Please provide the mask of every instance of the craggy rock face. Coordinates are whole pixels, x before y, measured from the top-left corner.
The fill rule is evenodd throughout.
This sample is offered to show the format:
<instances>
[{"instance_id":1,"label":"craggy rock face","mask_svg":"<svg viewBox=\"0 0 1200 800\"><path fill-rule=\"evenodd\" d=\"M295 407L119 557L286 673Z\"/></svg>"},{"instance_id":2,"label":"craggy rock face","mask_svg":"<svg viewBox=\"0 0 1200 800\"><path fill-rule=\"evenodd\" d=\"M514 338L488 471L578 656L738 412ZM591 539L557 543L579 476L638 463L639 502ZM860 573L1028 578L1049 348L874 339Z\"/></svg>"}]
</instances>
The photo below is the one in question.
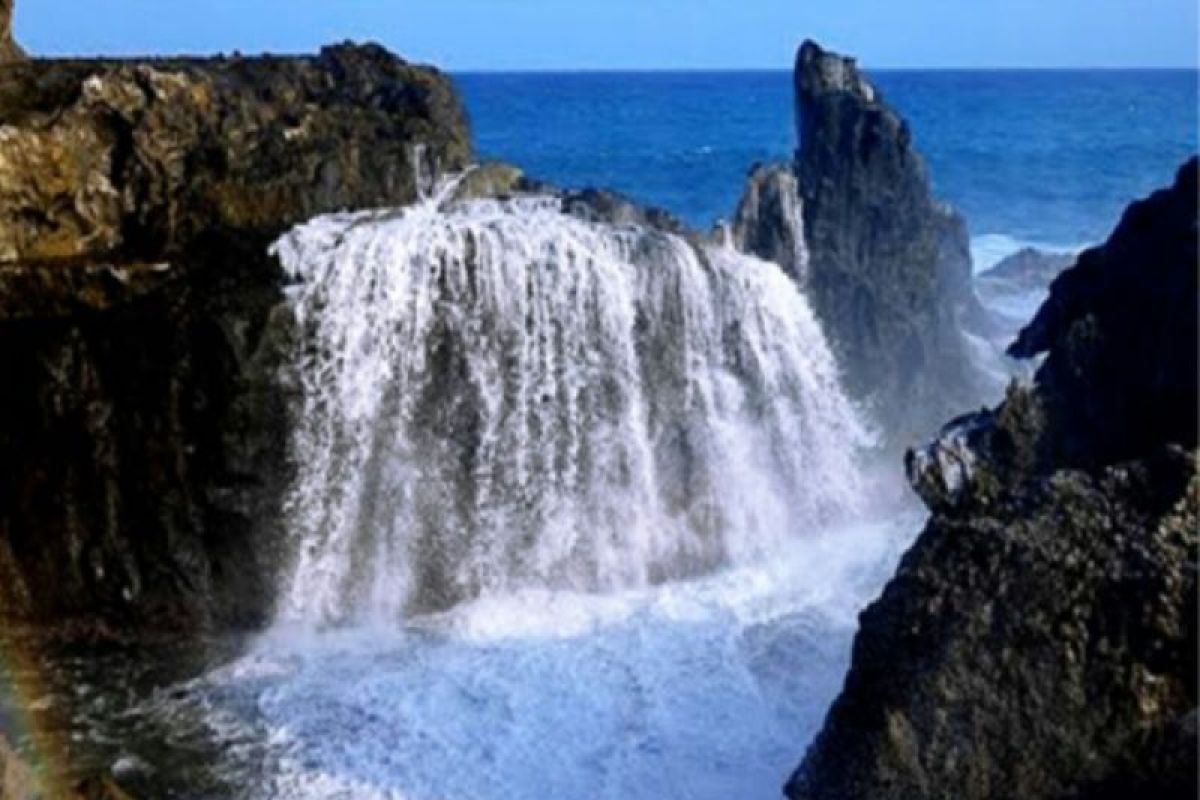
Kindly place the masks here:
<instances>
[{"instance_id":1,"label":"craggy rock face","mask_svg":"<svg viewBox=\"0 0 1200 800\"><path fill-rule=\"evenodd\" d=\"M0 367L10 388L0 394L0 613L34 620L101 619L137 627L256 623L268 612L265 583L280 566L274 526L286 472L287 387L278 385L276 363L291 326L282 301L282 274L266 248L284 230L321 212L408 203L441 172L462 168L471 156L465 116L448 80L433 69L411 66L378 47L339 46L314 57L161 61L33 61L0 68Z\"/></svg>"},{"instance_id":2,"label":"craggy rock face","mask_svg":"<svg viewBox=\"0 0 1200 800\"><path fill-rule=\"evenodd\" d=\"M1194 457L1177 451L1092 474L1062 470L987 513L934 517L879 600L863 614L847 682L822 731L787 790L791 798L920 798L1195 797L1195 738L1187 717L1196 704L1195 554L1198 485Z\"/></svg>"},{"instance_id":3,"label":"craggy rock face","mask_svg":"<svg viewBox=\"0 0 1200 800\"><path fill-rule=\"evenodd\" d=\"M1048 353L1037 379L1059 434L1057 457L1065 464L1087 466L1138 457L1151 443L1168 440L1193 448L1197 441L1197 229L1198 163L1195 157L1180 169L1172 186L1130 206L1107 243L1082 253L1074 267L1062 273L1051 285L1050 297L1008 351L1020 359Z\"/></svg>"},{"instance_id":4,"label":"craggy rock face","mask_svg":"<svg viewBox=\"0 0 1200 800\"><path fill-rule=\"evenodd\" d=\"M901 442L930 435L943 420L981 396L963 342L959 319L974 311L966 228L959 216L934 199L923 161L915 149L909 127L851 60L806 41L798 53L795 76L799 145L797 167L810 260L809 293L830 337L839 347L850 388L874 401L885 431Z\"/></svg>"},{"instance_id":5,"label":"craggy rock face","mask_svg":"<svg viewBox=\"0 0 1200 800\"><path fill-rule=\"evenodd\" d=\"M0 0L0 64L21 60L25 59L25 53L15 41L13 37L13 17L15 0Z\"/></svg>"},{"instance_id":6,"label":"craggy rock face","mask_svg":"<svg viewBox=\"0 0 1200 800\"><path fill-rule=\"evenodd\" d=\"M326 48L318 57L145 62L39 62L11 65L0 76L0 262L98 258L146 259L186 249L196 238L230 230L268 235L322 211L413 199L416 186L439 169L459 168L469 157L469 142L462 110L446 78L429 69L409 66L377 46Z\"/></svg>"},{"instance_id":7,"label":"craggy rock face","mask_svg":"<svg viewBox=\"0 0 1200 800\"><path fill-rule=\"evenodd\" d=\"M1107 244L1086 254L1054 283L1050 298L1011 350L1018 356L1049 352L1032 388L1013 387L1000 408L957 419L934 444L906 458L910 479L934 515L881 597L863 614L846 686L786 792L795 800L938 798L1195 797L1196 787L1197 552L1200 490L1196 463L1197 169L1195 158L1182 169L1174 186L1132 206Z\"/></svg>"},{"instance_id":8,"label":"craggy rock face","mask_svg":"<svg viewBox=\"0 0 1200 800\"><path fill-rule=\"evenodd\" d=\"M844 368L848 387L874 409L890 444L907 444L931 435L946 417L984 396L985 389L965 349L962 327L984 325L984 313L973 293L968 235L964 221L952 209L934 199L926 172L906 124L852 60L806 42L798 53L795 72L798 149L795 164L758 167L752 173L734 221L734 243L743 250L780 264L787 273L802 281Z\"/></svg>"},{"instance_id":9,"label":"craggy rock face","mask_svg":"<svg viewBox=\"0 0 1200 800\"><path fill-rule=\"evenodd\" d=\"M757 165L750 174L745 191L734 216L732 227L733 245L741 251L754 254L779 265L785 273L802 286L807 285L809 256L805 241L799 187L794 171L786 164Z\"/></svg>"}]
</instances>

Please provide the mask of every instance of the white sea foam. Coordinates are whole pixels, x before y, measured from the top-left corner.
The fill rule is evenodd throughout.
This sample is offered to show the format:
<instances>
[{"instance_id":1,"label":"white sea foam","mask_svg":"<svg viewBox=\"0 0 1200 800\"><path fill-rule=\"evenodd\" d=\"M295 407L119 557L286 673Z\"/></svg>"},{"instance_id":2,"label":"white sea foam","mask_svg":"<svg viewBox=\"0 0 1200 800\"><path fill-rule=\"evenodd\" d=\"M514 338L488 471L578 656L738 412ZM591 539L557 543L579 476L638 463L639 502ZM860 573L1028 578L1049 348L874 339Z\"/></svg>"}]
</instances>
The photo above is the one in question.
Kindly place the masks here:
<instances>
[{"instance_id":1,"label":"white sea foam","mask_svg":"<svg viewBox=\"0 0 1200 800\"><path fill-rule=\"evenodd\" d=\"M240 659L158 697L168 717L203 720L227 755L226 780L254 798L459 799L621 798L776 796L841 683L858 610L876 593L921 522L914 512L879 523L860 523L865 480L856 456L870 436L840 387L833 357L805 300L775 265L666 234L566 217L552 198L449 203L448 192L401 212L320 217L281 240L277 250L297 284L290 292L298 328L293 376L302 391L294 450L300 472L287 506L297 554L276 627Z\"/></svg>"},{"instance_id":2,"label":"white sea foam","mask_svg":"<svg viewBox=\"0 0 1200 800\"><path fill-rule=\"evenodd\" d=\"M400 619L414 612L446 607L478 597L521 597L540 590L609 591L646 586L764 559L814 528L853 514L862 500L857 454L869 438L855 409L842 393L833 356L805 299L777 267L726 248L697 245L680 237L632 226L616 227L563 214L555 198L445 202L450 190L404 211L321 217L283 237L276 249L296 284L291 297L299 327L294 366L303 397L292 450L300 471L288 503L288 521L295 538L296 562L281 602L281 620L317 623Z\"/></svg>"},{"instance_id":3,"label":"white sea foam","mask_svg":"<svg viewBox=\"0 0 1200 800\"><path fill-rule=\"evenodd\" d=\"M191 686L190 696L223 720L238 717L267 742L247 778L247 798L365 798L541 800L546 797L636 800L678 796L700 800L776 796L841 685L858 610L875 595L922 520L912 512L881 523L857 524L817 532L796 543L785 557L691 581L603 595L565 591L530 592L469 602L448 612L413 618L404 626L346 628L319 634L304 626L276 629L241 659ZM247 735L226 727L220 734L241 742Z\"/></svg>"}]
</instances>

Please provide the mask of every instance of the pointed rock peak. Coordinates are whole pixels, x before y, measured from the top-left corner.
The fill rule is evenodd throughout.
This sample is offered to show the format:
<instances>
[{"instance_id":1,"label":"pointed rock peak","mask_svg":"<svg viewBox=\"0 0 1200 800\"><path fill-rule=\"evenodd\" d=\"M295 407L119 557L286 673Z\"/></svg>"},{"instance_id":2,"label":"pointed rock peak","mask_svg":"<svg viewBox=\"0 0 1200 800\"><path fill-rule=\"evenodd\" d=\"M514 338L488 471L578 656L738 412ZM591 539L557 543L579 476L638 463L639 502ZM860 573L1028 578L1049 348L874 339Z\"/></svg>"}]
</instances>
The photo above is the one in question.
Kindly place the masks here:
<instances>
[{"instance_id":1,"label":"pointed rock peak","mask_svg":"<svg viewBox=\"0 0 1200 800\"><path fill-rule=\"evenodd\" d=\"M799 49L796 60L795 75L796 87L803 97L810 98L829 93L849 92L869 103L877 102L878 93L874 86L859 70L855 59L826 50L812 40L805 40Z\"/></svg>"},{"instance_id":2,"label":"pointed rock peak","mask_svg":"<svg viewBox=\"0 0 1200 800\"><path fill-rule=\"evenodd\" d=\"M0 64L9 62L25 60L26 56L23 50L15 41L12 34L12 25L15 2L17 0L0 0Z\"/></svg>"},{"instance_id":3,"label":"pointed rock peak","mask_svg":"<svg viewBox=\"0 0 1200 800\"><path fill-rule=\"evenodd\" d=\"M871 399L883 429L897 443L934 432L942 420L977 402L990 387L972 361L958 320L976 317L967 232L962 220L937 201L907 125L852 59L805 41L798 50L795 79L798 150L795 163L808 257L806 269L808 294L831 339L839 346L848 387L861 397Z\"/></svg>"}]
</instances>

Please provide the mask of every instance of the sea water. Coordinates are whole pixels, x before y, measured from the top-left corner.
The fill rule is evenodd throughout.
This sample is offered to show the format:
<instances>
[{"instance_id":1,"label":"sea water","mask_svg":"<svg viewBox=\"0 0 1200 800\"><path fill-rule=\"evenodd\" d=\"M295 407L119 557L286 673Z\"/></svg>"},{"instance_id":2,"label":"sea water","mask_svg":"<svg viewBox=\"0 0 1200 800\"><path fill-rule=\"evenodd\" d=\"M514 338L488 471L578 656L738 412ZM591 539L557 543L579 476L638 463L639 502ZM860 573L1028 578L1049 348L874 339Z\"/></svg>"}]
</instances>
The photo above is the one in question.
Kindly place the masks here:
<instances>
[{"instance_id":1,"label":"sea water","mask_svg":"<svg viewBox=\"0 0 1200 800\"><path fill-rule=\"evenodd\" d=\"M1124 70L872 71L871 77L912 126L917 147L925 156L936 192L964 213L974 239L977 271L982 271L1026 243L1071 250L1106 238L1127 203L1171 181L1176 169L1197 147L1197 72L1193 70ZM618 189L641 201L666 208L701 229L732 214L751 163L789 158L797 146L791 72L714 72L510 74L464 74L455 77L467 101L480 154L519 163L531 175L566 186L603 186Z\"/></svg>"}]
</instances>

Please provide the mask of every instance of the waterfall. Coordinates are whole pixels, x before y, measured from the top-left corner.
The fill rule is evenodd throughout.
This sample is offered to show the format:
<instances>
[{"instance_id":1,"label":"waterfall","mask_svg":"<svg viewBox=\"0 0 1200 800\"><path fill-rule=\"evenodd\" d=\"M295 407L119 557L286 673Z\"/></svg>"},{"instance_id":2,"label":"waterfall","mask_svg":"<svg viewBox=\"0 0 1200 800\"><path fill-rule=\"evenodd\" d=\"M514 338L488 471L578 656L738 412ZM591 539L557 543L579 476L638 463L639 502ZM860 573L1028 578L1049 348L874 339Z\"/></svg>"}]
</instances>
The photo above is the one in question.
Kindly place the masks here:
<instances>
[{"instance_id":1,"label":"waterfall","mask_svg":"<svg viewBox=\"0 0 1200 800\"><path fill-rule=\"evenodd\" d=\"M293 282L288 295L297 323L291 370L300 389L291 451L297 472L285 509L296 547L278 607L282 620L335 623L445 609L465 599L535 587L609 591L695 576L722 566L767 557L807 530L853 511L860 495L856 455L869 436L839 385L836 364L805 298L776 266L723 248L646 228L589 221L565 213L555 197L450 201L444 192L404 210L322 216L285 235L274 248Z\"/></svg>"}]
</instances>

